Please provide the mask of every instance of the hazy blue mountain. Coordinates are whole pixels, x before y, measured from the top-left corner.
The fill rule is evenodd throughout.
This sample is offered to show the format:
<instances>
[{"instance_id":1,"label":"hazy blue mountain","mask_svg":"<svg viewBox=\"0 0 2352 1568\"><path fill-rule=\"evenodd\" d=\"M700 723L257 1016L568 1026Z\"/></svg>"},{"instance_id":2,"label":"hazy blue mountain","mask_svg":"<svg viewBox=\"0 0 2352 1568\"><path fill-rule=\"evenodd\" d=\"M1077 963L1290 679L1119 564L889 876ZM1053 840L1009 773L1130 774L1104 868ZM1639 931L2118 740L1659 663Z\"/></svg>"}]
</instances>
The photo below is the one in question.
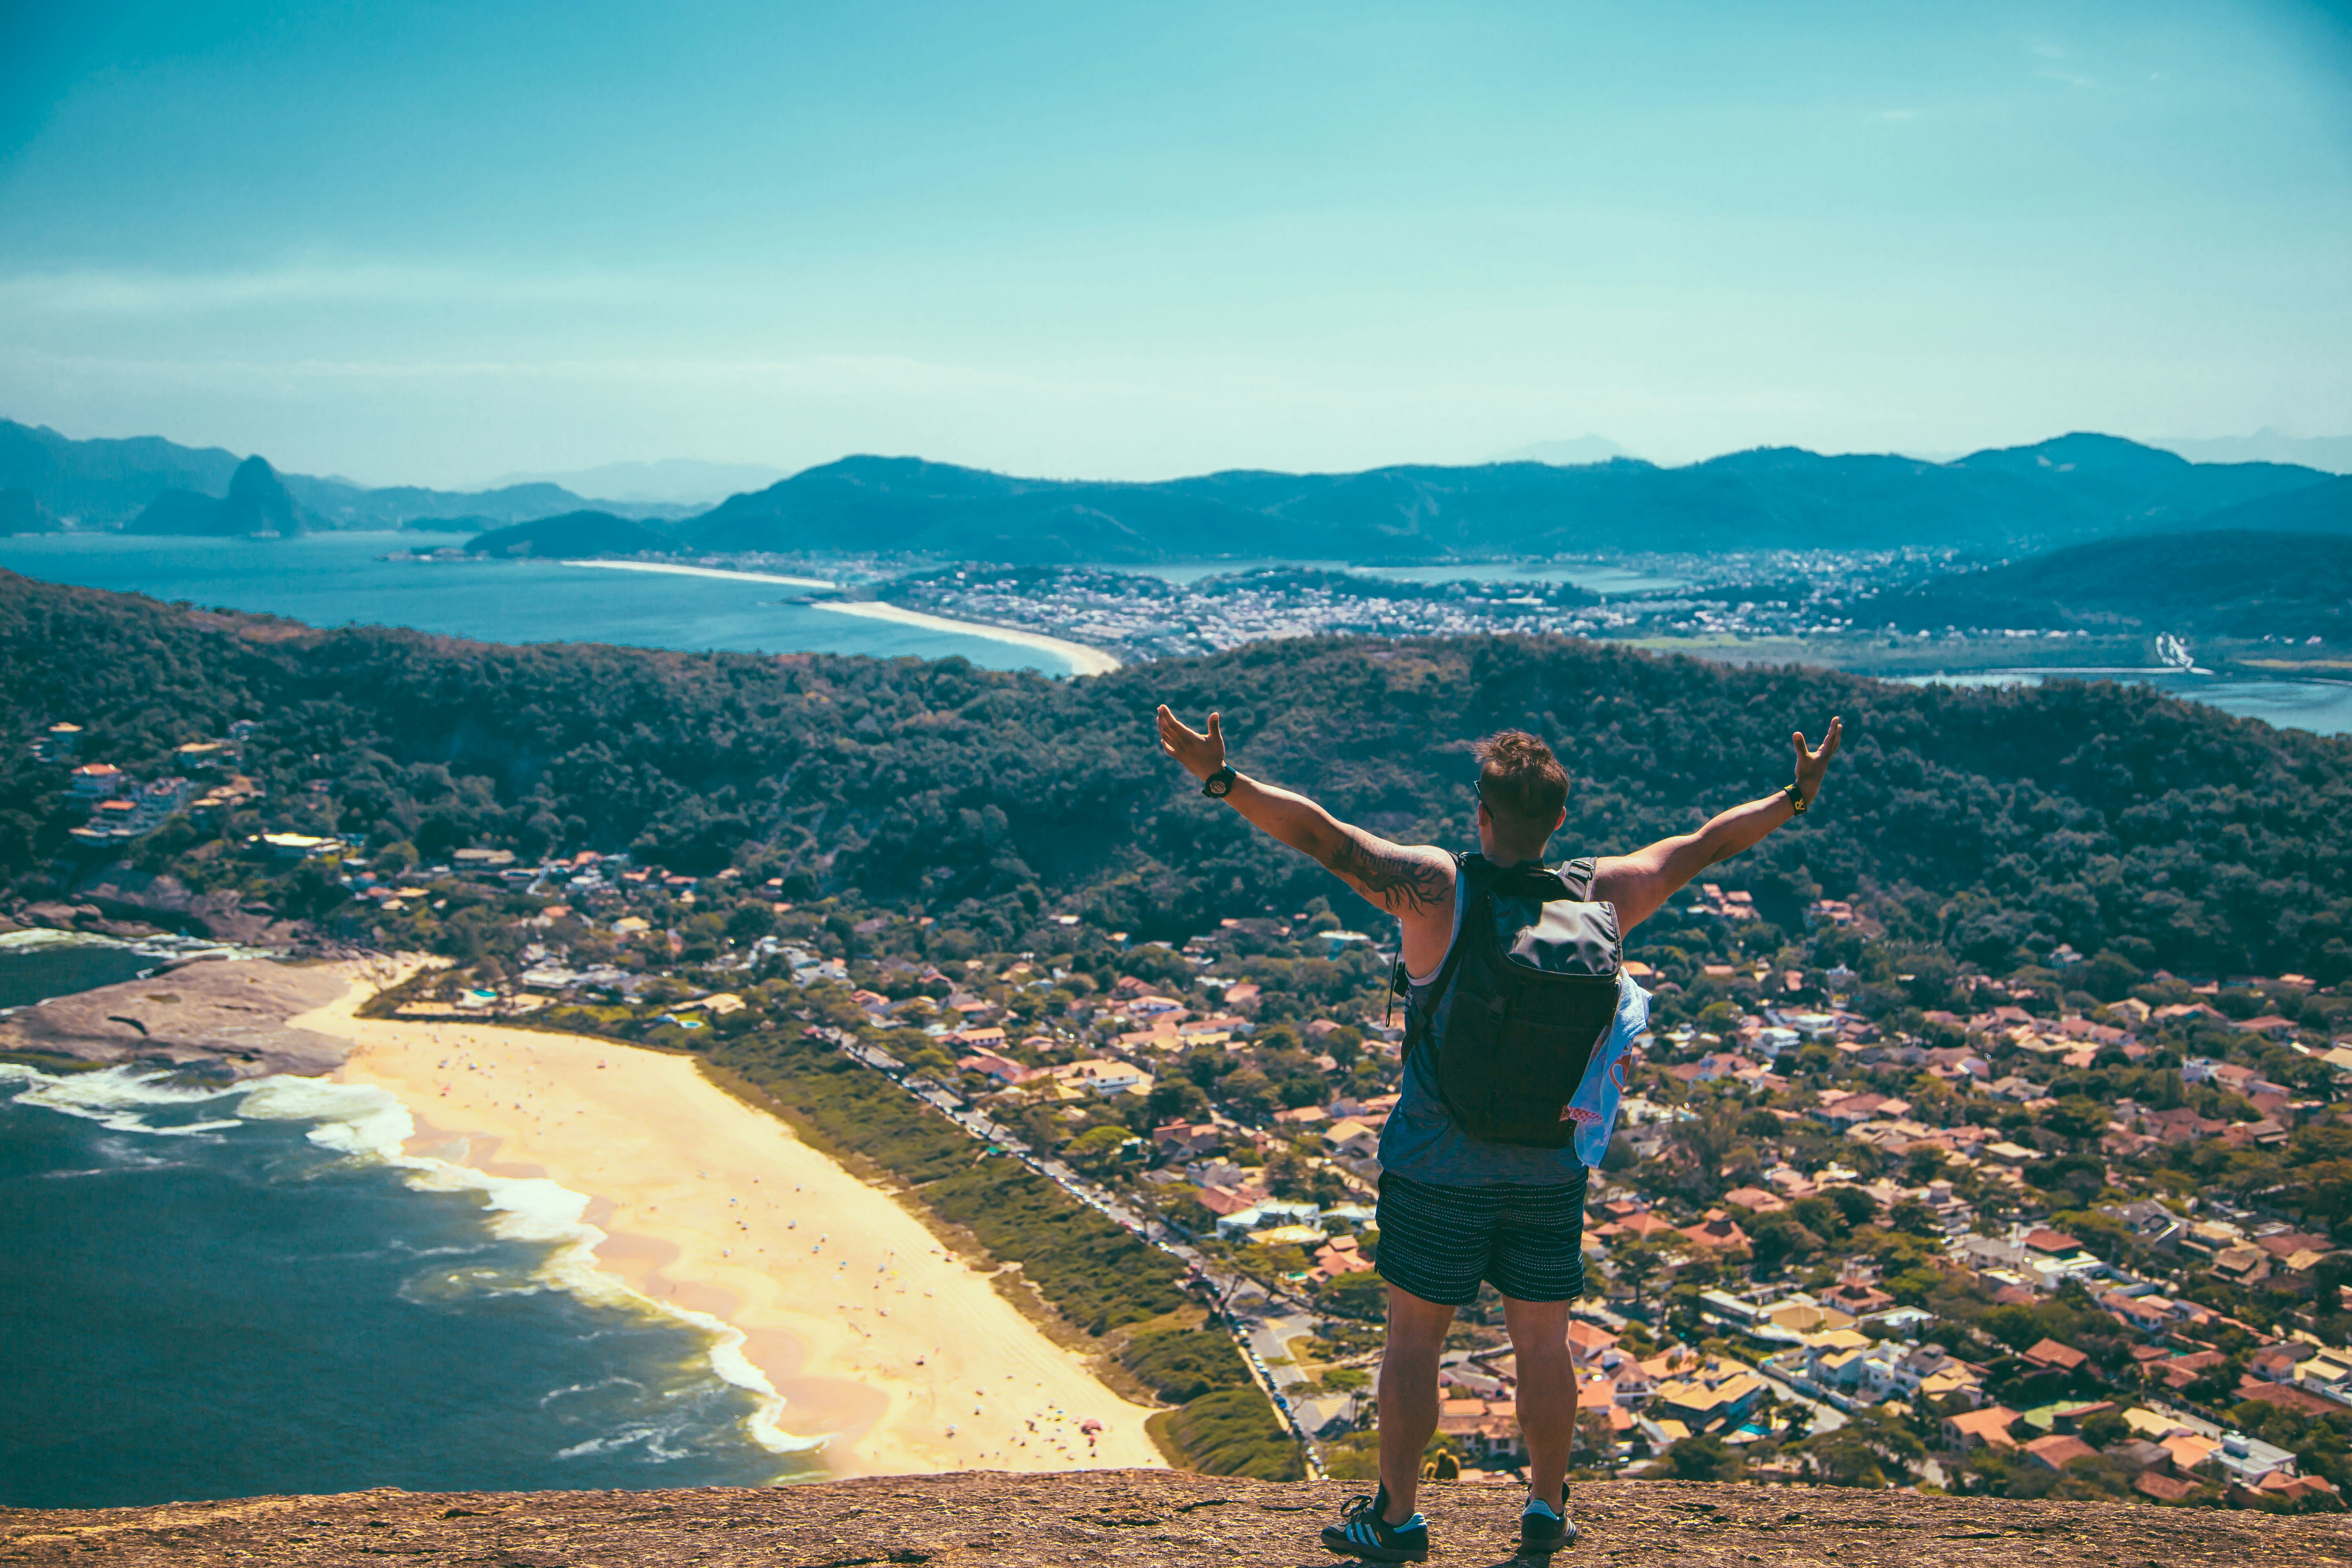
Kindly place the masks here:
<instances>
[{"instance_id":1,"label":"hazy blue mountain","mask_svg":"<svg viewBox=\"0 0 2352 1568\"><path fill-rule=\"evenodd\" d=\"M132 517L164 490L177 489L215 497L223 496L240 459L221 448L187 448L155 437L73 441L53 430L0 420L0 487L28 489L46 509L61 516L110 524Z\"/></svg>"},{"instance_id":2,"label":"hazy blue mountain","mask_svg":"<svg viewBox=\"0 0 2352 1568\"><path fill-rule=\"evenodd\" d=\"M156 437L74 440L48 428L0 420L0 489L25 489L49 512L92 528L116 527L140 516L167 490L215 499L226 498L241 459L222 448L190 448ZM582 497L551 484L521 485L473 494L410 487L367 488L344 480L286 474L278 479L309 524L329 528L392 528L413 517L474 515L502 524L579 510L587 504ZM650 504L616 507L625 514L674 517L690 514L694 508ZM184 500L167 503L161 517L184 521L196 515Z\"/></svg>"},{"instance_id":3,"label":"hazy blue mountain","mask_svg":"<svg viewBox=\"0 0 2352 1568\"><path fill-rule=\"evenodd\" d=\"M1557 466L1578 466L1608 461L1612 458L1634 455L1616 443L1594 434L1579 437L1533 443L1500 454L1493 460L1497 463L1535 462Z\"/></svg>"},{"instance_id":4,"label":"hazy blue mountain","mask_svg":"<svg viewBox=\"0 0 2352 1568\"><path fill-rule=\"evenodd\" d=\"M301 523L293 498L266 459L257 456L247 458L232 476L228 494L222 505L229 531L242 533L277 532L287 537L300 531Z\"/></svg>"},{"instance_id":5,"label":"hazy blue mountain","mask_svg":"<svg viewBox=\"0 0 2352 1568\"><path fill-rule=\"evenodd\" d=\"M2326 532L2352 534L2352 477L2345 477L2263 498L2217 510L2200 521L2200 526L2248 530L2273 530L2294 532Z\"/></svg>"},{"instance_id":6,"label":"hazy blue mountain","mask_svg":"<svg viewBox=\"0 0 2352 1568\"><path fill-rule=\"evenodd\" d=\"M760 464L711 462L696 459L673 458L650 461L615 462L571 471L510 474L493 481L498 487L546 482L581 495L614 501L705 507L740 492L764 487L788 477L788 470Z\"/></svg>"},{"instance_id":7,"label":"hazy blue mountain","mask_svg":"<svg viewBox=\"0 0 2352 1568\"><path fill-rule=\"evenodd\" d=\"M2295 437L2265 427L2248 437L2208 438L2158 438L2147 443L2200 463L2231 463L2259 461L2294 464L2341 474L2352 474L2352 436Z\"/></svg>"},{"instance_id":8,"label":"hazy blue mountain","mask_svg":"<svg viewBox=\"0 0 2352 1568\"><path fill-rule=\"evenodd\" d=\"M58 530L59 521L28 489L16 488L0 488L0 535L49 532Z\"/></svg>"},{"instance_id":9,"label":"hazy blue mountain","mask_svg":"<svg viewBox=\"0 0 2352 1568\"><path fill-rule=\"evenodd\" d=\"M1575 467L1517 461L1454 468L1410 464L1344 475L1237 470L1144 483L1029 479L907 458L850 457L730 498L672 536L698 550L906 552L1025 563L1129 563L1202 557L1403 560L1591 552L1936 546L2014 554L2110 535L2199 525L2229 509L2275 504L2282 510L2232 517L2229 526L2295 529L2340 527L2332 490L2293 499L2335 481L2317 469L2272 463L2193 464L2175 454L2101 435L2073 435L2032 446L1976 453L1951 462L1765 447L1671 468L1624 457ZM267 510L226 521L189 500L226 496L239 464L232 454L152 440L74 442L47 429L0 421L0 488L26 489L49 512L105 527L137 517L144 530L268 531ZM474 518L498 527L585 511L640 520L692 518L690 507L589 503L564 487L539 481L474 493L355 485L288 474L278 480L306 527L394 527L433 518Z\"/></svg>"},{"instance_id":10,"label":"hazy blue mountain","mask_svg":"<svg viewBox=\"0 0 2352 1568\"><path fill-rule=\"evenodd\" d=\"M1864 624L1893 622L1906 631L1950 626L1995 629L2074 628L2294 638L2322 636L2331 642L2352 640L2352 534L2200 529L2102 540L1879 595L1856 614Z\"/></svg>"},{"instance_id":11,"label":"hazy blue mountain","mask_svg":"<svg viewBox=\"0 0 2352 1568\"><path fill-rule=\"evenodd\" d=\"M215 536L292 536L301 531L303 521L291 495L265 459L255 456L237 465L231 476L226 497L218 499L185 489L168 489L157 495L122 531L130 533Z\"/></svg>"},{"instance_id":12,"label":"hazy blue mountain","mask_svg":"<svg viewBox=\"0 0 2352 1568\"><path fill-rule=\"evenodd\" d=\"M1403 466L1353 474L1299 475L1239 470L1154 483L1034 480L907 458L856 457L823 466L716 507L686 531L693 547L726 551L902 550L1027 563L1255 556L1370 560L1626 550L1700 551L1765 548L1883 548L1913 544L2002 551L2040 548L2109 534L2183 527L2217 510L2328 483L2320 471L2274 464L2202 465L2114 437L2076 434L2031 447L1980 452L1946 465L1892 456L1823 456L1794 448L1759 448L1673 469L1626 458L1575 468L1518 462L1465 468Z\"/></svg>"},{"instance_id":13,"label":"hazy blue mountain","mask_svg":"<svg viewBox=\"0 0 2352 1568\"><path fill-rule=\"evenodd\" d=\"M388 487L352 491L318 480L298 479L289 475L288 483L305 505L341 528L396 527L422 518L477 516L501 526L586 508L585 500L555 485L531 484L478 492L441 491L417 487Z\"/></svg>"},{"instance_id":14,"label":"hazy blue mountain","mask_svg":"<svg viewBox=\"0 0 2352 1568\"><path fill-rule=\"evenodd\" d=\"M510 556L566 557L633 554L672 548L674 542L668 534L640 521L589 509L496 529L470 540L464 548L472 554Z\"/></svg>"}]
</instances>

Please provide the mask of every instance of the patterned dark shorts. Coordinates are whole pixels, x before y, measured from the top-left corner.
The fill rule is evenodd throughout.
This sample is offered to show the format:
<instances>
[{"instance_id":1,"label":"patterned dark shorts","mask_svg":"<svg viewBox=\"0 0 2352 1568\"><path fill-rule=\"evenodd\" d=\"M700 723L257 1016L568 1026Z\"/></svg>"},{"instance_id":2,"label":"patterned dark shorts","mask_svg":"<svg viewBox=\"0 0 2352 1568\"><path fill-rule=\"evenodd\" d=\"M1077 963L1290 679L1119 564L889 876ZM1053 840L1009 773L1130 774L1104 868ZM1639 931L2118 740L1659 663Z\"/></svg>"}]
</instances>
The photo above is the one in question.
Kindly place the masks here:
<instances>
[{"instance_id":1,"label":"patterned dark shorts","mask_svg":"<svg viewBox=\"0 0 2352 1568\"><path fill-rule=\"evenodd\" d=\"M1506 1297L1536 1303L1571 1300L1582 1295L1584 1280L1581 1243L1586 1178L1561 1184L1443 1187L1419 1184L1389 1173L1381 1180L1377 1212L1379 1271L1383 1279L1414 1296L1440 1305L1467 1306L1475 1300L1482 1279Z\"/></svg>"}]
</instances>

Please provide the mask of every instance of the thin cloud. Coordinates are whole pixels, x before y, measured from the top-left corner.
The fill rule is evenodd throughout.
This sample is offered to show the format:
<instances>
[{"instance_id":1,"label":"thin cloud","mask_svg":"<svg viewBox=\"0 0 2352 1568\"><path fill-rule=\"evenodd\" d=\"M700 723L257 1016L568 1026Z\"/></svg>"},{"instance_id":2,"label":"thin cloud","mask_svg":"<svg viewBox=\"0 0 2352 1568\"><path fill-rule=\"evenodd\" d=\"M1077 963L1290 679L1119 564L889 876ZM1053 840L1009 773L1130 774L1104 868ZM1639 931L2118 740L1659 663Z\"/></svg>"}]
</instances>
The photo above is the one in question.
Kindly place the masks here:
<instances>
[{"instance_id":1,"label":"thin cloud","mask_svg":"<svg viewBox=\"0 0 2352 1568\"><path fill-rule=\"evenodd\" d=\"M255 270L201 273L89 269L0 276L0 310L99 316L183 316L303 304L483 304L573 303L640 298L654 290L642 280L607 274L517 276L467 268L367 264L353 266L294 266Z\"/></svg>"}]
</instances>

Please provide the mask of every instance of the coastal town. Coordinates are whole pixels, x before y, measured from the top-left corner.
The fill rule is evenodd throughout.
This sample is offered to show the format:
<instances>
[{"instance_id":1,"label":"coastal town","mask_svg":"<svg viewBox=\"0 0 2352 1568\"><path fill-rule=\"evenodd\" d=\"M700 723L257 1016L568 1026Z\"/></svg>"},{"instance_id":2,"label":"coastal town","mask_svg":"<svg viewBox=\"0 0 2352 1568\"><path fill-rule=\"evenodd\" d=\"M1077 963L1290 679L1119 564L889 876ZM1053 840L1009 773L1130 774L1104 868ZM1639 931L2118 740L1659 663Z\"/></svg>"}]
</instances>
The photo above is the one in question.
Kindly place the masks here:
<instances>
[{"instance_id":1,"label":"coastal town","mask_svg":"<svg viewBox=\"0 0 2352 1568\"><path fill-rule=\"evenodd\" d=\"M2352 1138L2336 1116L2352 1066L2345 998L2300 976L2184 978L2060 951L2002 976L1957 971L1932 983L1965 1006L1912 1006L1919 974L1887 973L1868 911L1822 900L1795 937L1769 929L1739 890L1706 883L1628 970L1659 994L1661 1020L1588 1207L1591 1295L1579 1312L1585 1468L1771 1481L1936 1485L1950 1490L2331 1507L2352 1412L2348 1256L2311 1223L2295 1174ZM537 868L455 861L355 889L385 909L522 894L541 903L511 965L484 964L400 1005L407 1017L553 1016L666 1045L757 1027L811 1031L989 1142L1024 1154L1094 1207L1181 1251L1322 1468L1369 1474L1378 1129L1395 1101L1400 1030L1371 1005L1389 955L1328 909L1233 919L1176 948L1047 918L1072 951L921 958L947 943L929 919L793 906L780 891L585 856ZM1466 1314L1446 1363L1443 1442L1460 1466L1502 1475L1518 1458L1510 1360L1493 1303ZM706 933L773 924L747 942Z\"/></svg>"},{"instance_id":2,"label":"coastal town","mask_svg":"<svg viewBox=\"0 0 2352 1568\"><path fill-rule=\"evenodd\" d=\"M1952 950L1905 933L1916 916L1892 894L1761 904L1731 868L1684 893L1639 933L1625 968L1656 1000L1616 1136L1588 1192L1578 1473L2331 1510L2352 1478L2352 1259L2336 1238L2352 1214L2352 995L2301 974L2189 974L2031 936ZM257 783L267 727L248 721L133 773L83 754L78 725L58 721L36 742L83 851L129 858L178 833L189 863L305 889L320 930L356 951L454 953L383 1000L391 1017L541 1027L712 1057L759 1040L814 1052L991 1156L1015 1163L1169 1262L1202 1327L1224 1334L1309 1473L1370 1477L1378 1426L1378 1144L1402 1069L1386 922L1327 903L1234 912L1181 942L1137 939L1083 906L1037 908L1008 941L964 918L815 893L804 874L750 865L690 875L621 852L528 857L503 844L383 845L335 827L336 779ZM1438 1470L1504 1478L1521 1459L1509 1348L1492 1299L1465 1312L1447 1347ZM84 918L69 900L12 910L51 924Z\"/></svg>"},{"instance_id":3,"label":"coastal town","mask_svg":"<svg viewBox=\"0 0 2352 1568\"><path fill-rule=\"evenodd\" d=\"M1036 630L1138 659L1195 656L1272 637L1352 634L1408 637L1486 633L1716 641L1886 640L1856 595L1955 565L1948 552L1785 552L1562 563L1524 576L1509 563L1425 574L1285 565L1242 569L1179 582L1144 572L1078 567L961 567L912 571L874 585L892 602L982 623ZM2084 647L2087 634L2039 626L1951 626L1923 633L1930 649L1964 663Z\"/></svg>"}]
</instances>

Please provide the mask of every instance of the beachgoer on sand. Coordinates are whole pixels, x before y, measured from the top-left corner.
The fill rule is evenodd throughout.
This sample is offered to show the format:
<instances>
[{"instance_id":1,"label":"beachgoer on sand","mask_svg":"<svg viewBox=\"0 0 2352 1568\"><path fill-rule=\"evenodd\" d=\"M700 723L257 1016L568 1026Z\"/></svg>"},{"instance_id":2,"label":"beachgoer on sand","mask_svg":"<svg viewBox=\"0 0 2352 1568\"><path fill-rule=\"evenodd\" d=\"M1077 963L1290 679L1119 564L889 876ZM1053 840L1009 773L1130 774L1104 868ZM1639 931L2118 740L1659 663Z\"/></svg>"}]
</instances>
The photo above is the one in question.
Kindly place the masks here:
<instances>
[{"instance_id":1,"label":"beachgoer on sand","mask_svg":"<svg viewBox=\"0 0 2352 1568\"><path fill-rule=\"evenodd\" d=\"M1423 1561L1429 1552L1428 1527L1415 1508L1424 1451L1439 1423L1439 1352L1456 1310L1475 1300L1482 1280L1499 1292L1517 1363L1517 1412L1528 1452L1528 1497L1520 1520L1520 1552L1545 1555L1574 1542L1565 1478L1575 1430L1577 1391L1567 1331L1571 1304L1583 1293L1582 1228L1587 1172L1606 1152L1633 1041L1647 1024L1648 994L1621 971L1621 940L1700 872L1745 850L1811 807L1843 732L1835 717L1819 748L1794 733L1794 781L1778 791L1629 855L1577 859L1547 870L1541 856L1565 817L1569 774L1536 736L1506 730L1476 746L1477 854L1397 844L1340 821L1307 797L1255 780L1230 766L1218 712L1195 732L1162 705L1156 715L1162 749L1255 826L1318 862L1402 924L1395 991L1407 1003L1402 1086L1379 1142L1378 1268L1388 1288L1387 1338L1377 1383L1381 1486L1321 1532L1330 1551L1377 1561Z\"/></svg>"}]
</instances>

